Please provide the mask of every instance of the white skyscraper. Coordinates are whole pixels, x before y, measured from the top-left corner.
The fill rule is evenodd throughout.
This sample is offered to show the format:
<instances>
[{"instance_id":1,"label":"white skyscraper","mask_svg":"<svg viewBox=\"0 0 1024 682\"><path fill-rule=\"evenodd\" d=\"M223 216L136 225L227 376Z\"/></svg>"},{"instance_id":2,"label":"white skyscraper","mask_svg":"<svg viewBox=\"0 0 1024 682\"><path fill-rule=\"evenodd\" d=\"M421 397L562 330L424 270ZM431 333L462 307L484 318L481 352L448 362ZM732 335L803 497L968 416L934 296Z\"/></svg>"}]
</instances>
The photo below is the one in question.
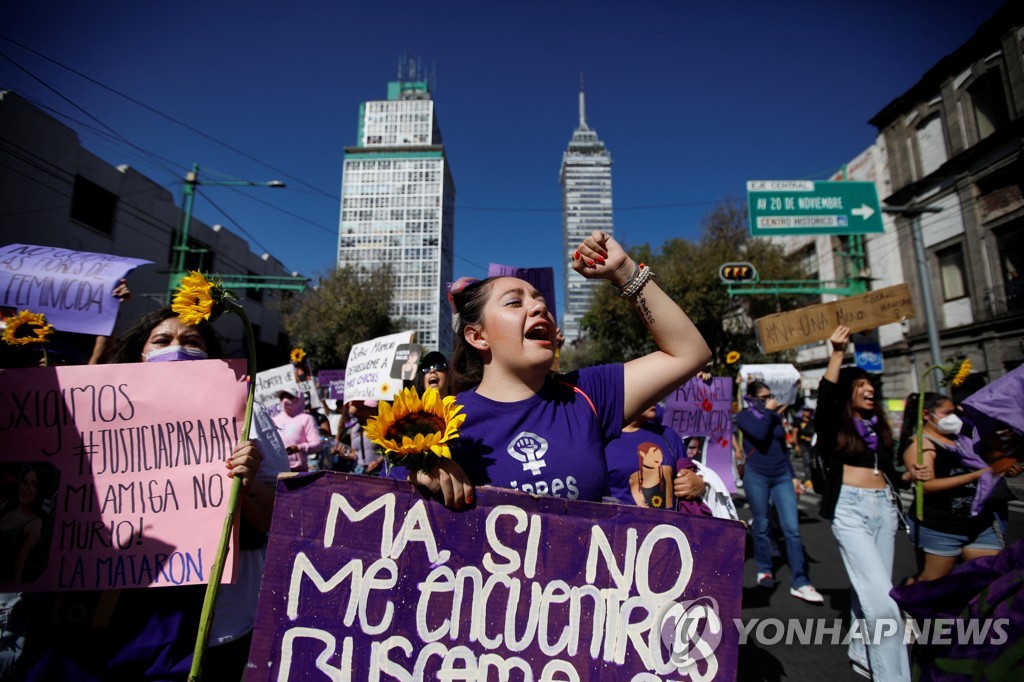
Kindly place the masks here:
<instances>
[{"instance_id":1,"label":"white skyscraper","mask_svg":"<svg viewBox=\"0 0 1024 682\"><path fill-rule=\"evenodd\" d=\"M405 77L388 84L387 100L365 102L360 105L358 146L345 148L339 240L338 266L373 268L389 265L396 279L391 315L407 329L415 329L417 343L449 354L452 346L451 313L443 287L452 280L455 190L443 145L428 82L411 65Z\"/></svg>"},{"instance_id":2,"label":"white skyscraper","mask_svg":"<svg viewBox=\"0 0 1024 682\"><path fill-rule=\"evenodd\" d=\"M604 144L586 123L584 90L581 77L579 97L579 123L563 156L560 175L563 209L563 232L565 247L564 296L562 330L567 342L573 342L580 337L580 321L588 309L594 290L599 284L600 280L587 280L568 266L579 243L597 228L613 234L611 170L611 157Z\"/></svg>"}]
</instances>

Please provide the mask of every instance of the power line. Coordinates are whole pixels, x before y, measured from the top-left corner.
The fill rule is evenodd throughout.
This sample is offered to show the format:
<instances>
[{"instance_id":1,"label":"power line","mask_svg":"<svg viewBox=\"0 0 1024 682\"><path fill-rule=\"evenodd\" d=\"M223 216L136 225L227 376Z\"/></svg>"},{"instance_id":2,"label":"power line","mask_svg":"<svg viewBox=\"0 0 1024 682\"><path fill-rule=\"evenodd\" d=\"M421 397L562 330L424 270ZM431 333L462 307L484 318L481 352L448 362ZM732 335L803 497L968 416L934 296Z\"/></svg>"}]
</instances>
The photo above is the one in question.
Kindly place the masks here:
<instances>
[{"instance_id":1,"label":"power line","mask_svg":"<svg viewBox=\"0 0 1024 682\"><path fill-rule=\"evenodd\" d=\"M33 49L1 33L0 37L29 52L66 70L93 84L129 101L208 140L278 173L289 179L299 183L318 194L336 201L340 201L340 195L328 192L282 170L230 144L216 138L193 126L113 88L79 71Z\"/></svg>"}]
</instances>

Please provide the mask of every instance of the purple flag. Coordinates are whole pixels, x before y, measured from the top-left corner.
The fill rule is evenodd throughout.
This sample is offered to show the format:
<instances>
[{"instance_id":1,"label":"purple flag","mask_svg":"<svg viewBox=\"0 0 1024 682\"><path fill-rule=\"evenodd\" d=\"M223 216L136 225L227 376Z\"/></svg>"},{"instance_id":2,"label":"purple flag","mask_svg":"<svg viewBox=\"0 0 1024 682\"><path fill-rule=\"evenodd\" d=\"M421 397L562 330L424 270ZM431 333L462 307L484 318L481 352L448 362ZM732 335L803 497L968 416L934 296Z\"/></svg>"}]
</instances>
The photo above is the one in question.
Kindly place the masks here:
<instances>
[{"instance_id":1,"label":"purple flag","mask_svg":"<svg viewBox=\"0 0 1024 682\"><path fill-rule=\"evenodd\" d=\"M325 472L280 480L249 662L248 680L311 679L324 675L337 680L378 679L381 673L399 679L438 679L439 670L459 671L459 679L560 679L625 680L651 677L734 680L739 640L733 619L740 616L744 529L739 522L629 506L569 501L486 487L478 488L475 506L456 512L425 496L407 482Z\"/></svg>"},{"instance_id":2,"label":"purple flag","mask_svg":"<svg viewBox=\"0 0 1024 682\"><path fill-rule=\"evenodd\" d=\"M58 330L102 336L111 335L120 302L111 294L118 282L139 265L153 263L149 260L41 246L11 244L0 249L0 306L44 314L48 322Z\"/></svg>"},{"instance_id":3,"label":"purple flag","mask_svg":"<svg viewBox=\"0 0 1024 682\"><path fill-rule=\"evenodd\" d=\"M523 268L512 266L489 263L488 277L494 277L498 276L519 278L530 283L545 297L547 307L554 319L558 320L555 301L554 272L552 267Z\"/></svg>"}]
</instances>

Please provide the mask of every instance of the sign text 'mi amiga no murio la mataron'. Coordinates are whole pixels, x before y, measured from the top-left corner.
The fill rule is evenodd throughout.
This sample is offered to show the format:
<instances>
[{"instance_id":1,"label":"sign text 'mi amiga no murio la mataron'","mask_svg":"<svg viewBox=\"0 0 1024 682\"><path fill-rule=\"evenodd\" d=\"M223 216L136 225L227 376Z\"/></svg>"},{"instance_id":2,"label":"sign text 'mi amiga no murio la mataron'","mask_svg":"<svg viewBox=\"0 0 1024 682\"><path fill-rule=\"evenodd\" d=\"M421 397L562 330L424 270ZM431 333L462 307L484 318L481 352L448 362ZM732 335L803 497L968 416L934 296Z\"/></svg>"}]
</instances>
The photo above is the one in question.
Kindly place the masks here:
<instances>
[{"instance_id":1,"label":"sign text 'mi amiga no murio la mataron'","mask_svg":"<svg viewBox=\"0 0 1024 682\"><path fill-rule=\"evenodd\" d=\"M628 680L648 682L664 679L705 681L735 679L739 636L732 620L740 616L744 529L740 522L630 506L570 501L493 488L478 488L474 507L453 512L406 482L323 472L280 479L248 669L248 680Z\"/></svg>"},{"instance_id":2,"label":"sign text 'mi amiga no murio la mataron'","mask_svg":"<svg viewBox=\"0 0 1024 682\"><path fill-rule=\"evenodd\" d=\"M225 463L241 436L247 390L245 360L203 360L188 362L141 363L0 370L0 510L5 526L0 562L0 591L53 591L161 587L207 583L223 526L231 482ZM229 554L224 581L231 582L235 561Z\"/></svg>"}]
</instances>

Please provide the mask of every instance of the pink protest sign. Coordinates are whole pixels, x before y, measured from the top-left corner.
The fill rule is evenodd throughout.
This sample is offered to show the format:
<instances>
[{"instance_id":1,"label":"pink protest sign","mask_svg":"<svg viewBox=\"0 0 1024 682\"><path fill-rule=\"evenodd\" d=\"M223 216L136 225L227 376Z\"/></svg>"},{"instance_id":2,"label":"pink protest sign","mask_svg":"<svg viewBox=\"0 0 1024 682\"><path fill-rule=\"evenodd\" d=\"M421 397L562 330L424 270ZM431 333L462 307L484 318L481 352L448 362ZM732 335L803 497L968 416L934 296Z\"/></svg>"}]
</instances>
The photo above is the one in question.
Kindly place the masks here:
<instances>
[{"instance_id":1,"label":"pink protest sign","mask_svg":"<svg viewBox=\"0 0 1024 682\"><path fill-rule=\"evenodd\" d=\"M244 360L204 361L0 370L0 527L4 528L0 553L0 590L88 590L197 584L207 582L224 521L230 484L225 463L242 431L246 393ZM230 582L235 559L229 555L224 578Z\"/></svg>"},{"instance_id":2,"label":"pink protest sign","mask_svg":"<svg viewBox=\"0 0 1024 682\"><path fill-rule=\"evenodd\" d=\"M115 324L119 303L112 293L119 280L140 265L153 262L143 259L42 246L12 244L0 248L0 306L45 314L48 322L58 330L103 336L110 335Z\"/></svg>"}]
</instances>

